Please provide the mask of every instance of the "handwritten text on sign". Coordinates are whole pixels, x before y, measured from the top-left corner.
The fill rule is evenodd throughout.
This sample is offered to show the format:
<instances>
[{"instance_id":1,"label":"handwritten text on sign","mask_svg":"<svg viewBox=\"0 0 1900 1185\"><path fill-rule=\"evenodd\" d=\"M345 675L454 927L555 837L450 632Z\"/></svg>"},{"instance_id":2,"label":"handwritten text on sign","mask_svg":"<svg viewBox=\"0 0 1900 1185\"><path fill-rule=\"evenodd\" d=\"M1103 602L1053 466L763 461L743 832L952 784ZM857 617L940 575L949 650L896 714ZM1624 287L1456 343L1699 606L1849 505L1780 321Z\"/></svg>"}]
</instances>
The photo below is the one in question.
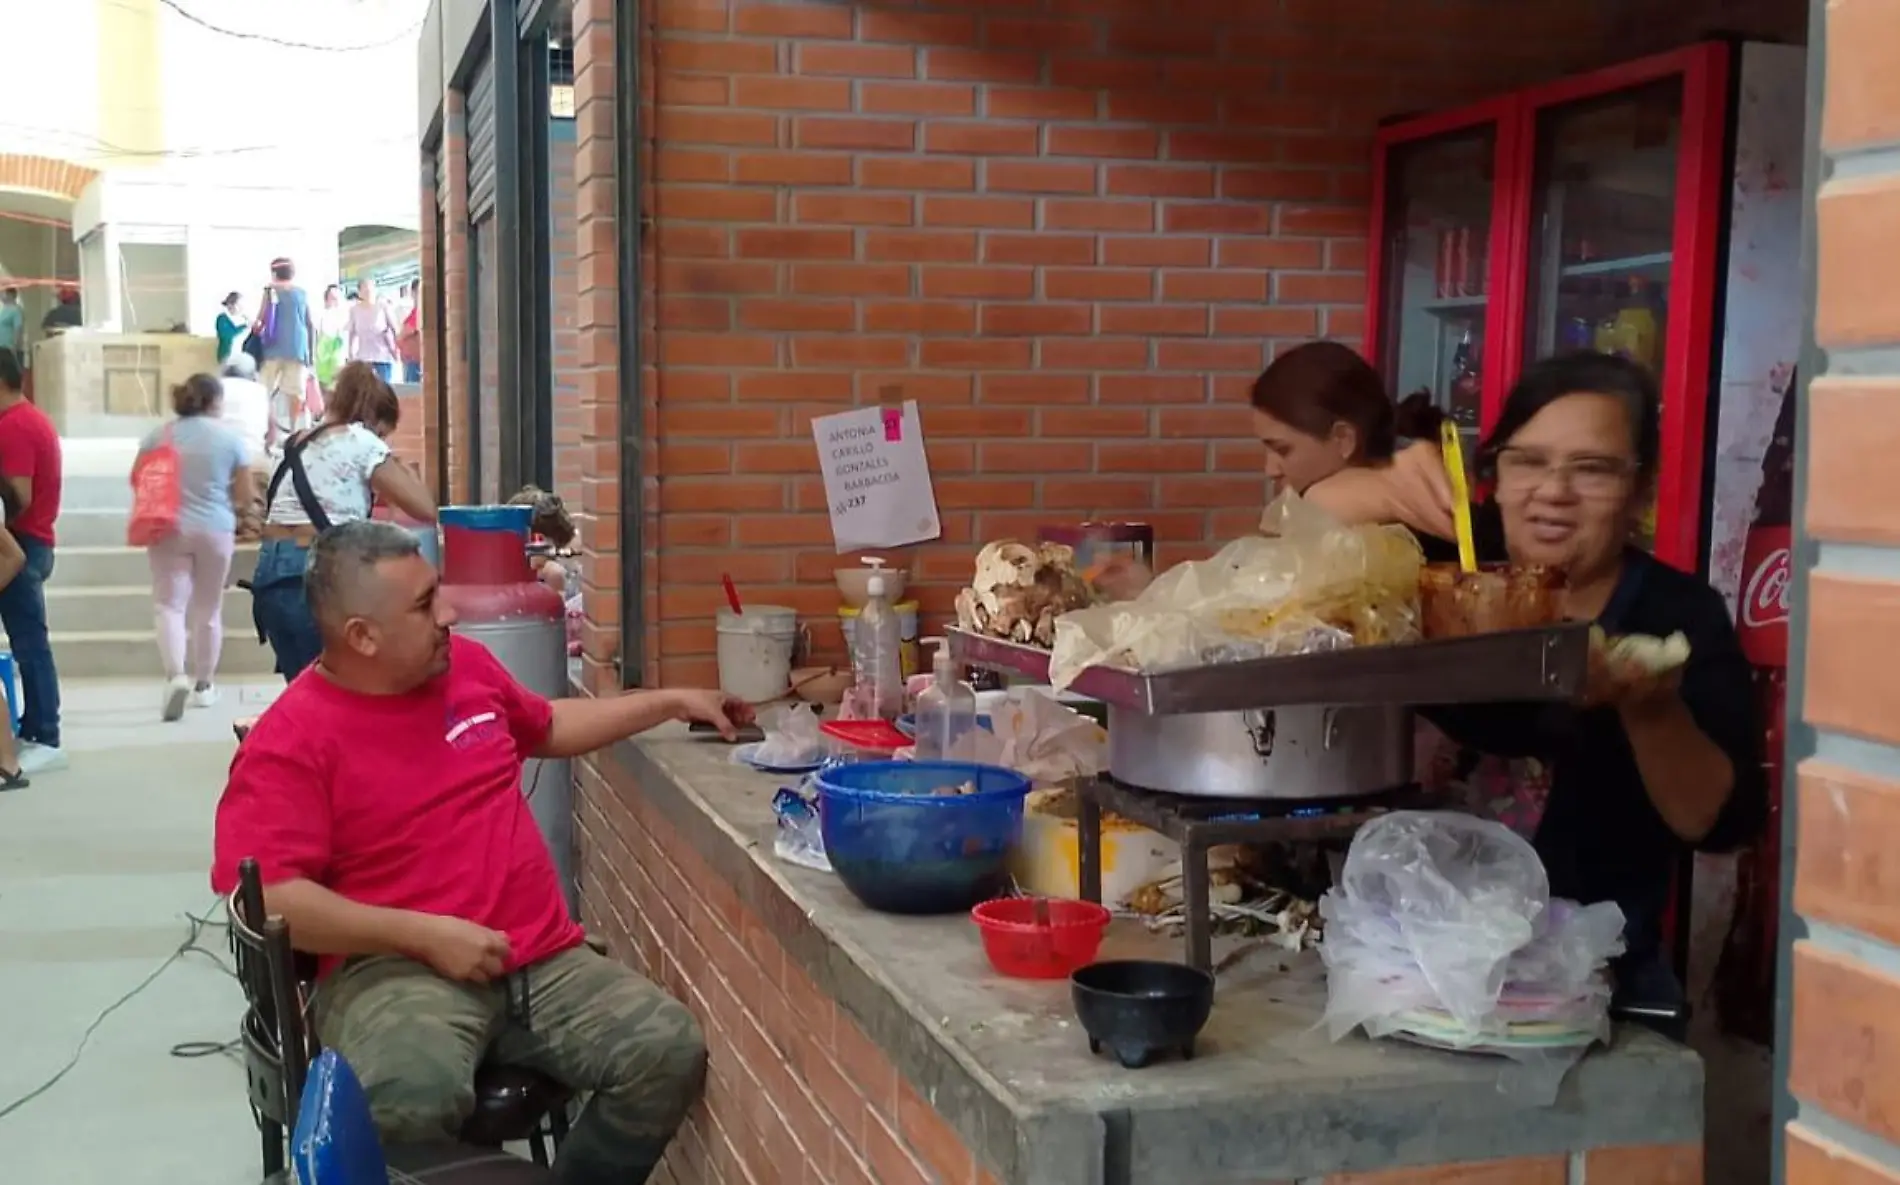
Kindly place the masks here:
<instances>
[{"instance_id":1,"label":"handwritten text on sign","mask_svg":"<svg viewBox=\"0 0 1900 1185\"><path fill-rule=\"evenodd\" d=\"M940 523L924 449L917 402L908 400L900 407L870 407L813 419L812 428L820 459L836 551L896 547L938 537Z\"/></svg>"}]
</instances>

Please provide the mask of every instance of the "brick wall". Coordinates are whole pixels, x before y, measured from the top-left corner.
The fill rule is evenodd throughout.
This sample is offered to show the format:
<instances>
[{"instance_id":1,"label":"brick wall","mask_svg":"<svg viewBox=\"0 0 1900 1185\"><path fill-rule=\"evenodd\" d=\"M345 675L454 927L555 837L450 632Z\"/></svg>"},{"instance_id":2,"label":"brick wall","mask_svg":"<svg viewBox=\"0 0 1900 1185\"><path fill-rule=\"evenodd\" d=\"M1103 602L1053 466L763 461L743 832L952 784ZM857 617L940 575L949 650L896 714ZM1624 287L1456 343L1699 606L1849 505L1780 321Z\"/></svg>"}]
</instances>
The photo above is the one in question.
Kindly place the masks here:
<instances>
[{"instance_id":1,"label":"brick wall","mask_svg":"<svg viewBox=\"0 0 1900 1185\"><path fill-rule=\"evenodd\" d=\"M578 328L579 285L575 259L577 249L575 130L572 120L555 120L549 144L550 204L550 308L552 316L553 491L578 507L582 498L581 482L586 469Z\"/></svg>"},{"instance_id":2,"label":"brick wall","mask_svg":"<svg viewBox=\"0 0 1900 1185\"><path fill-rule=\"evenodd\" d=\"M655 327L657 446L648 459L661 515L652 578L660 675L670 683L712 678L712 619L727 571L758 601L793 605L819 625L820 646L836 645L830 540L808 419L894 393L922 403L944 539L903 556L926 611L947 611L975 542L1091 515L1138 515L1155 523L1167 560L1201 550L1250 526L1262 499L1258 451L1248 440L1243 391L1277 348L1315 336L1361 336L1371 131L1382 116L1454 102L1611 59L1616 18L1586 4L1523 3L1503 25L1489 4L1445 4L1422 24L1386 0L1281 3L1054 0L1009 9L963 1L916 7L663 0L655 6L651 304Z\"/></svg>"},{"instance_id":3,"label":"brick wall","mask_svg":"<svg viewBox=\"0 0 1900 1185\"><path fill-rule=\"evenodd\" d=\"M1834 160L1834 178L1822 184L1818 205L1816 339L1826 352L1826 370L1813 378L1805 440L1806 530L1813 541L1804 599L1806 630L1804 718L1817 732L1812 755L1799 763L1794 907L1809 923L1809 938L1794 945L1792 1018L1787 1033L1790 1089L1798 1102L1785 1162L1789 1185L1869 1185L1900 1180L1900 889L1889 860L1900 825L1900 685L1891 656L1900 651L1900 524L1892 452L1900 437L1900 369L1892 349L1900 342L1900 302L1889 280L1900 261L1900 167L1890 147L1900 136L1900 83L1892 66L1900 46L1900 8L1880 0L1832 0L1827 4L1822 152Z\"/></svg>"},{"instance_id":4,"label":"brick wall","mask_svg":"<svg viewBox=\"0 0 1900 1185\"><path fill-rule=\"evenodd\" d=\"M445 94L443 143L448 187L444 203L444 275L440 306L444 316L443 364L424 373L425 399L439 399L437 383L445 386L450 417L445 429L448 436L448 498L453 501L467 497L472 441L466 410L466 393L471 387L468 349L469 315L468 165L464 98L458 91Z\"/></svg>"},{"instance_id":5,"label":"brick wall","mask_svg":"<svg viewBox=\"0 0 1900 1185\"><path fill-rule=\"evenodd\" d=\"M704 1027L710 1051L707 1090L672 1146L656 1185L991 1185L996 1181L855 1023L818 989L772 933L686 840L638 793L615 793L591 764L580 767L578 807L585 924L620 958L687 1003Z\"/></svg>"}]
</instances>

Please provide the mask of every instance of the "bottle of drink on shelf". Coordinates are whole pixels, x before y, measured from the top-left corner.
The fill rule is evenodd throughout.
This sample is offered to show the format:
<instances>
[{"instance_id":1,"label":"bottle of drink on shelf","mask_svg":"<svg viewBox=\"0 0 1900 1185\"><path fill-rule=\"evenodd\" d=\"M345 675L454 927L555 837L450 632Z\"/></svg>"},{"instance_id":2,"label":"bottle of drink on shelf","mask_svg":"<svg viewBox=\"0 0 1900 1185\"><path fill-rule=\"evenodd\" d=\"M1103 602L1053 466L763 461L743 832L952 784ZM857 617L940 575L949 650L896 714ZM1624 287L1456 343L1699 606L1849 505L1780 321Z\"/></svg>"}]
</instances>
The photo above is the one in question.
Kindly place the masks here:
<instances>
[{"instance_id":1,"label":"bottle of drink on shelf","mask_svg":"<svg viewBox=\"0 0 1900 1185\"><path fill-rule=\"evenodd\" d=\"M1658 323L1651 303L1647 281L1642 276L1634 276L1628 282L1627 295L1615 317L1617 351L1646 368L1654 369L1657 363Z\"/></svg>"}]
</instances>

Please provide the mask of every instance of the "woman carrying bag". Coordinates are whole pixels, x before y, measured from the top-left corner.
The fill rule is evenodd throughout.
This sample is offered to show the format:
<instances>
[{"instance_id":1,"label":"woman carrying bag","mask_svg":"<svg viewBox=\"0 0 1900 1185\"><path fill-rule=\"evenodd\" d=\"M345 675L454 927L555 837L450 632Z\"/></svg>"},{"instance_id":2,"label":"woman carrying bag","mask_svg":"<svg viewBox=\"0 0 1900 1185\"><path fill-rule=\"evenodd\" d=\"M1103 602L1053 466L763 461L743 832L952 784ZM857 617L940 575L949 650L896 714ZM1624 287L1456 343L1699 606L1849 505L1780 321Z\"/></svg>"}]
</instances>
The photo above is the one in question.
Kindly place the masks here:
<instances>
[{"instance_id":1,"label":"woman carrying bag","mask_svg":"<svg viewBox=\"0 0 1900 1185\"><path fill-rule=\"evenodd\" d=\"M434 523L437 506L421 478L394 456L382 433L396 425L399 405L392 389L364 363L348 363L340 370L324 421L313 429L291 436L270 485L258 567L251 583L257 631L275 652L278 671L288 683L318 658L321 640L304 596L302 581L310 547L320 532L335 524L368 518L377 497L419 522Z\"/></svg>"},{"instance_id":2,"label":"woman carrying bag","mask_svg":"<svg viewBox=\"0 0 1900 1185\"><path fill-rule=\"evenodd\" d=\"M176 419L145 437L131 471L135 494L129 542L146 547L150 566L159 655L165 682L161 697L161 717L167 722L179 720L187 706L208 707L218 701L214 680L222 648L222 602L241 519L252 516L253 483L245 443L221 421L224 388L216 377L198 373L172 390Z\"/></svg>"}]
</instances>

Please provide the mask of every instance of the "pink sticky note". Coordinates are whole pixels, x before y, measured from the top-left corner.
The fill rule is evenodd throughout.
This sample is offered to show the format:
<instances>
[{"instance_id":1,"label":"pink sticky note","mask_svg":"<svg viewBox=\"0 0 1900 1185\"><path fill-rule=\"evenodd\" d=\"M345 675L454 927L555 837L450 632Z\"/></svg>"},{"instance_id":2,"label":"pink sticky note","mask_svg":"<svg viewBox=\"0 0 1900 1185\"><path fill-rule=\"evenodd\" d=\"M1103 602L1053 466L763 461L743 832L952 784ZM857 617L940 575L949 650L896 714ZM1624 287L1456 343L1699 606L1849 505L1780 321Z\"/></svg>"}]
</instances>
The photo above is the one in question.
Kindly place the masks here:
<instances>
[{"instance_id":1,"label":"pink sticky note","mask_svg":"<svg viewBox=\"0 0 1900 1185\"><path fill-rule=\"evenodd\" d=\"M900 442L902 437L903 412L901 408L882 408L882 414L885 442Z\"/></svg>"}]
</instances>

